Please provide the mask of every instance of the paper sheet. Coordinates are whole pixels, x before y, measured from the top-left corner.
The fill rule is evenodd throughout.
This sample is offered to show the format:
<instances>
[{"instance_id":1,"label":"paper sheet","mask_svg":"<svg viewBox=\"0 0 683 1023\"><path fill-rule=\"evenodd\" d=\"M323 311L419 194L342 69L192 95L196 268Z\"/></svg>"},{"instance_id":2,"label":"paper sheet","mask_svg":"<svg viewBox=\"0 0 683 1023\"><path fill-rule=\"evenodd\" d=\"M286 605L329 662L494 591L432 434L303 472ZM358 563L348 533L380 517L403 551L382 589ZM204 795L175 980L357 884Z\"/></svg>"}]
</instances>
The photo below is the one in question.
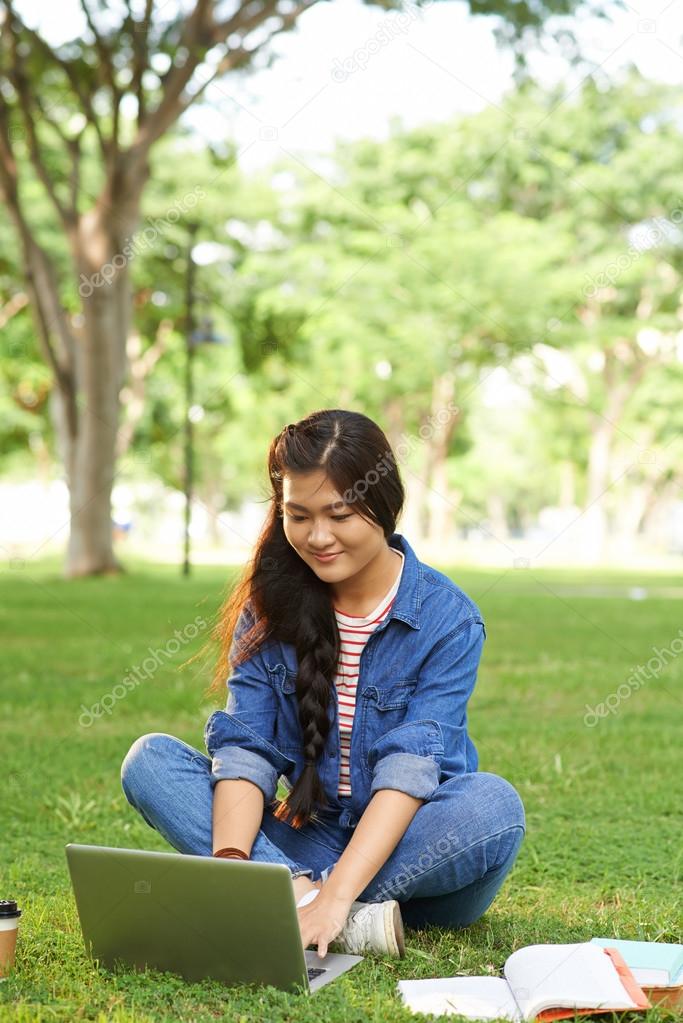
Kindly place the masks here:
<instances>
[{"instance_id":1,"label":"paper sheet","mask_svg":"<svg viewBox=\"0 0 683 1023\"><path fill-rule=\"evenodd\" d=\"M481 1020L488 1020L500 1018L518 1022L521 1018L516 1004L505 979L492 977L454 977L425 979L410 981L398 981L398 987L405 1004L414 1012L432 1013L436 1015L457 1013Z\"/></svg>"}]
</instances>

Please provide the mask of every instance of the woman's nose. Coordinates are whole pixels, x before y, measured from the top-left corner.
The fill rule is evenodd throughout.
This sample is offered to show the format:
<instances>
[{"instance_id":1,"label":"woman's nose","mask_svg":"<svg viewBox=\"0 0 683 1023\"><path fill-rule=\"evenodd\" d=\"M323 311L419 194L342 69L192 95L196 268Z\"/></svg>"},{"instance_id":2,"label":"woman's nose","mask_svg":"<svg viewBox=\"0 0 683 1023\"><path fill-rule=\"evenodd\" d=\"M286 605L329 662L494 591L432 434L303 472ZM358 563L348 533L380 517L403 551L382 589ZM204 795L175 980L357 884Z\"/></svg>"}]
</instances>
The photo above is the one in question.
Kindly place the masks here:
<instances>
[{"instance_id":1,"label":"woman's nose","mask_svg":"<svg viewBox=\"0 0 683 1023\"><path fill-rule=\"evenodd\" d=\"M324 547L333 539L328 528L323 524L318 525L313 525L309 534L309 543L314 547Z\"/></svg>"}]
</instances>

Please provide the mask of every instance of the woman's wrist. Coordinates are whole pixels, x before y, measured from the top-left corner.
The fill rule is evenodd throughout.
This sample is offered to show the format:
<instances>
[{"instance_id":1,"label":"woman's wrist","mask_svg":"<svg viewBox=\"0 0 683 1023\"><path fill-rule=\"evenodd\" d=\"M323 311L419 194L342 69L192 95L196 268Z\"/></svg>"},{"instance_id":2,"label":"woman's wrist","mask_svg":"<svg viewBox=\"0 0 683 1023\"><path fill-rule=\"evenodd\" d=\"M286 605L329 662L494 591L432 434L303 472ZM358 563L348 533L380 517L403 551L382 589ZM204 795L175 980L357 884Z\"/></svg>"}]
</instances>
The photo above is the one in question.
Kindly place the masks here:
<instances>
[{"instance_id":1,"label":"woman's wrist","mask_svg":"<svg viewBox=\"0 0 683 1023\"><path fill-rule=\"evenodd\" d=\"M352 905L354 899L347 894L336 891L328 882L323 885L317 899L313 901L317 902L321 898L327 906L334 906L338 907L338 912L343 912L346 916Z\"/></svg>"}]
</instances>

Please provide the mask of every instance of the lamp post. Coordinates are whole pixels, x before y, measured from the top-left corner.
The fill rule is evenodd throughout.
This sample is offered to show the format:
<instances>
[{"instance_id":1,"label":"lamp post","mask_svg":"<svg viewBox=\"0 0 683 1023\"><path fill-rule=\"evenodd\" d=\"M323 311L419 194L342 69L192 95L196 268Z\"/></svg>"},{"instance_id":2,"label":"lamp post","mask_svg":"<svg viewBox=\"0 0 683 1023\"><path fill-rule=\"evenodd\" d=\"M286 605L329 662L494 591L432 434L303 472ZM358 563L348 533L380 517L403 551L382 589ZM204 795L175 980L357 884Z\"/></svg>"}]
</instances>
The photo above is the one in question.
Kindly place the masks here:
<instances>
[{"instance_id":1,"label":"lamp post","mask_svg":"<svg viewBox=\"0 0 683 1023\"><path fill-rule=\"evenodd\" d=\"M190 530L193 477L193 426L191 414L194 392L193 367L194 348L192 338L194 327L194 292L195 266L192 256L192 250L195 242L198 226L197 222L190 222L188 226L189 236L187 255L186 284L186 352L185 377L185 503L183 575L188 576L190 572Z\"/></svg>"},{"instance_id":2,"label":"lamp post","mask_svg":"<svg viewBox=\"0 0 683 1023\"><path fill-rule=\"evenodd\" d=\"M191 507L194 477L194 442L193 419L194 397L194 358L196 347L202 343L224 343L225 339L214 333L210 317L204 317L201 329L196 327L194 312L196 263L193 258L193 251L199 226L197 222L188 222L189 237L187 255L186 282L186 321L185 325L186 347L185 378L185 460L184 483L185 506L184 519L184 556L182 572L183 576L189 576L191 571L190 548Z\"/></svg>"}]
</instances>

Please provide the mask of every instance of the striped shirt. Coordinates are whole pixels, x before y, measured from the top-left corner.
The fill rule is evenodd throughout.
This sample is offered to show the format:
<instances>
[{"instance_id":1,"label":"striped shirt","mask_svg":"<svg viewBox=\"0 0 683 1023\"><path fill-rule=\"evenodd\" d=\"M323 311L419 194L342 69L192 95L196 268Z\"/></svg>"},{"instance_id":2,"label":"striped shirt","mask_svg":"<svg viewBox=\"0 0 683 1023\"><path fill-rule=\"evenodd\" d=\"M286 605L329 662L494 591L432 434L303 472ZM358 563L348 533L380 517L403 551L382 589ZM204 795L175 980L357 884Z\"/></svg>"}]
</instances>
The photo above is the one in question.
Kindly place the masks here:
<instances>
[{"instance_id":1,"label":"striped shirt","mask_svg":"<svg viewBox=\"0 0 683 1023\"><path fill-rule=\"evenodd\" d=\"M401 569L395 582L373 610L366 616L357 616L346 614L336 607L334 608L341 644L336 674L334 680L338 696L340 739L340 767L338 795L351 795L350 772L350 755L351 733L354 718L359 667L361 653L371 634L377 629L388 613L394 601L399 585L403 568L404 555L394 548L390 548L401 557Z\"/></svg>"}]
</instances>

